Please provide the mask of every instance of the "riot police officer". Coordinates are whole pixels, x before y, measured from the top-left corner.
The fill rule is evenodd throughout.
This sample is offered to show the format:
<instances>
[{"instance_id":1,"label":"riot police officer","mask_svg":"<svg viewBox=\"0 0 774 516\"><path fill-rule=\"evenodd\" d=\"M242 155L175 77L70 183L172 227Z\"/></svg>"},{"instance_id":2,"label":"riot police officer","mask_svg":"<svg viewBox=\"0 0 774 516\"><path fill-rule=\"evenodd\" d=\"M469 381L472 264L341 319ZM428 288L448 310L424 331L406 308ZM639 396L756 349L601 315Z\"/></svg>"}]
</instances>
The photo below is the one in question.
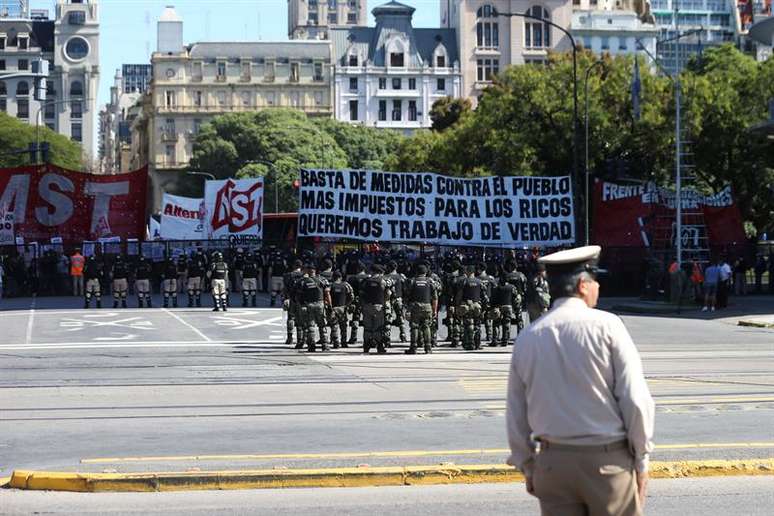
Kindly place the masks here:
<instances>
[{"instance_id":1,"label":"riot police officer","mask_svg":"<svg viewBox=\"0 0 774 516\"><path fill-rule=\"evenodd\" d=\"M95 297L96 308L101 308L101 284L104 278L104 270L101 262L94 256L90 256L86 262L83 272L85 284L85 308L89 310L91 298Z\"/></svg>"},{"instance_id":2,"label":"riot police officer","mask_svg":"<svg viewBox=\"0 0 774 516\"><path fill-rule=\"evenodd\" d=\"M219 251L213 254L213 261L208 275L211 279L211 288L214 305L213 311L216 312L220 310L227 311L227 300L228 292L226 284L229 272L228 267L223 258L223 256Z\"/></svg>"},{"instance_id":3,"label":"riot police officer","mask_svg":"<svg viewBox=\"0 0 774 516\"><path fill-rule=\"evenodd\" d=\"M163 297L163 307L168 309L170 299L171 297L173 303L173 307L178 307L178 301L177 285L178 275L178 271L176 263L170 259L168 259L165 264L162 275L163 277L162 287Z\"/></svg>"},{"instance_id":4,"label":"riot police officer","mask_svg":"<svg viewBox=\"0 0 774 516\"><path fill-rule=\"evenodd\" d=\"M529 286L526 299L526 305L529 316L530 323L533 322L549 309L551 302L550 291L548 281L546 278L546 269L544 263L537 263L536 272L529 282Z\"/></svg>"},{"instance_id":5,"label":"riot police officer","mask_svg":"<svg viewBox=\"0 0 774 516\"><path fill-rule=\"evenodd\" d=\"M408 283L405 294L410 316L410 346L405 354L415 354L418 346L421 345L426 353L432 353L433 341L432 327L438 308L438 288L436 283L428 277L428 268L424 265L418 265L416 273L416 277Z\"/></svg>"},{"instance_id":6,"label":"riot police officer","mask_svg":"<svg viewBox=\"0 0 774 516\"><path fill-rule=\"evenodd\" d=\"M498 285L493 289L490 305L493 312L493 320L496 325L495 332L495 339L489 342L489 346L507 346L511 339L511 322L518 307L518 292L515 286L507 282L505 276L501 275L498 281Z\"/></svg>"},{"instance_id":7,"label":"riot police officer","mask_svg":"<svg viewBox=\"0 0 774 516\"><path fill-rule=\"evenodd\" d=\"M403 291L403 286L407 281L407 277L397 271L397 263L391 260L386 267L387 277L392 284L392 291L391 306L394 319L390 321L388 325L398 326L399 330L399 337L401 342L406 342L406 338L404 316Z\"/></svg>"},{"instance_id":8,"label":"riot police officer","mask_svg":"<svg viewBox=\"0 0 774 516\"><path fill-rule=\"evenodd\" d=\"M243 288L244 270L246 263L246 257L243 248L237 248L236 253L232 260L232 265L234 277L234 285L233 292L239 293Z\"/></svg>"},{"instance_id":9,"label":"riot police officer","mask_svg":"<svg viewBox=\"0 0 774 516\"><path fill-rule=\"evenodd\" d=\"M476 263L476 276L481 282L485 292L487 299L491 299L492 291L493 287L498 283L494 277L488 275L486 271L486 265L482 262ZM482 311L481 318L484 324L485 332L485 340L488 342L492 342L493 338L493 322L489 305L482 304Z\"/></svg>"},{"instance_id":10,"label":"riot police officer","mask_svg":"<svg viewBox=\"0 0 774 516\"><path fill-rule=\"evenodd\" d=\"M270 274L271 278L270 283L271 293L270 302L270 306L275 306L277 296L285 290L284 285L283 278L287 271L287 263L281 253L277 251L273 255L270 262Z\"/></svg>"},{"instance_id":11,"label":"riot police officer","mask_svg":"<svg viewBox=\"0 0 774 516\"><path fill-rule=\"evenodd\" d=\"M150 284L152 273L152 268L151 264L144 256L140 256L137 265L135 272L135 288L139 307L143 308L146 302L148 308L152 308L152 298Z\"/></svg>"},{"instance_id":12,"label":"riot police officer","mask_svg":"<svg viewBox=\"0 0 774 516\"><path fill-rule=\"evenodd\" d=\"M518 307L515 314L517 326L517 332L521 332L524 326L523 323L523 314L526 296L527 286L527 279L525 275L516 268L516 263L510 260L506 264L505 270L506 281L516 287L518 293L518 297L516 305Z\"/></svg>"},{"instance_id":13,"label":"riot police officer","mask_svg":"<svg viewBox=\"0 0 774 516\"><path fill-rule=\"evenodd\" d=\"M201 307L201 295L204 285L203 286L206 267L206 259L202 251L198 251L191 259L188 269L187 287L188 301L188 307L194 307L194 301L197 307Z\"/></svg>"},{"instance_id":14,"label":"riot police officer","mask_svg":"<svg viewBox=\"0 0 774 516\"><path fill-rule=\"evenodd\" d=\"M465 277L461 278L458 282L457 303L456 309L463 326L463 335L462 342L463 348L467 350L480 349L481 345L480 326L480 319L482 311L482 306L487 304L486 290L479 279L475 277L475 268L472 266L468 266Z\"/></svg>"},{"instance_id":15,"label":"riot police officer","mask_svg":"<svg viewBox=\"0 0 774 516\"><path fill-rule=\"evenodd\" d=\"M187 279L189 271L189 268L187 256L183 253L178 256L177 263L177 284L176 299L177 297L177 293L182 293L185 291L187 284Z\"/></svg>"},{"instance_id":16,"label":"riot police officer","mask_svg":"<svg viewBox=\"0 0 774 516\"><path fill-rule=\"evenodd\" d=\"M322 351L328 351L327 334L324 317L325 305L330 305L330 289L327 281L316 275L316 265L312 262L307 262L304 274L294 285L295 297L298 304L299 318L303 333L302 343L305 343L309 352L315 352L317 340L315 333L319 331Z\"/></svg>"},{"instance_id":17,"label":"riot police officer","mask_svg":"<svg viewBox=\"0 0 774 516\"><path fill-rule=\"evenodd\" d=\"M364 353L368 353L375 343L378 354L384 354L389 340L389 328L387 318L387 306L390 301L391 294L389 281L383 275L384 269L379 265L372 265L371 274L360 282L359 290L364 332L364 340L363 347Z\"/></svg>"},{"instance_id":18,"label":"riot police officer","mask_svg":"<svg viewBox=\"0 0 774 516\"><path fill-rule=\"evenodd\" d=\"M113 296L114 300L113 304L113 308L118 308L120 300L122 308L127 308L128 282L129 271L123 256L119 253L116 257L111 270Z\"/></svg>"},{"instance_id":19,"label":"riot police officer","mask_svg":"<svg viewBox=\"0 0 774 516\"><path fill-rule=\"evenodd\" d=\"M360 290L362 282L368 277L362 264L357 263L357 273L353 275L348 276L347 281L353 289L354 299L353 303L351 305L350 333L349 344L355 344L357 340L358 329L362 322L362 304L360 300Z\"/></svg>"},{"instance_id":20,"label":"riot police officer","mask_svg":"<svg viewBox=\"0 0 774 516\"><path fill-rule=\"evenodd\" d=\"M247 307L251 297L252 304L252 308L257 306L258 269L253 254L249 251L244 259L244 262L242 272L242 282L241 286L242 290L243 307Z\"/></svg>"},{"instance_id":21,"label":"riot police officer","mask_svg":"<svg viewBox=\"0 0 774 516\"><path fill-rule=\"evenodd\" d=\"M447 337L452 348L457 347L462 334L461 321L457 312L458 282L463 276L460 262L456 260L452 260L449 265L449 269L443 279L443 297L446 304L446 315Z\"/></svg>"},{"instance_id":22,"label":"riot police officer","mask_svg":"<svg viewBox=\"0 0 774 516\"><path fill-rule=\"evenodd\" d=\"M341 347L348 348L347 333L347 316L348 308L354 300L354 292L350 284L342 280L342 274L338 271L334 271L332 277L333 281L330 286L331 304L331 316L329 322L331 330L331 342L334 349Z\"/></svg>"},{"instance_id":23,"label":"riot police officer","mask_svg":"<svg viewBox=\"0 0 774 516\"><path fill-rule=\"evenodd\" d=\"M298 307L294 293L295 284L304 274L301 269L302 265L301 260L295 260L292 265L292 270L284 275L283 282L283 310L287 312L286 333L287 331L286 345L293 345L293 333L296 332L297 336L297 343L294 349L299 349L303 348L303 336L301 326L298 320Z\"/></svg>"}]
</instances>

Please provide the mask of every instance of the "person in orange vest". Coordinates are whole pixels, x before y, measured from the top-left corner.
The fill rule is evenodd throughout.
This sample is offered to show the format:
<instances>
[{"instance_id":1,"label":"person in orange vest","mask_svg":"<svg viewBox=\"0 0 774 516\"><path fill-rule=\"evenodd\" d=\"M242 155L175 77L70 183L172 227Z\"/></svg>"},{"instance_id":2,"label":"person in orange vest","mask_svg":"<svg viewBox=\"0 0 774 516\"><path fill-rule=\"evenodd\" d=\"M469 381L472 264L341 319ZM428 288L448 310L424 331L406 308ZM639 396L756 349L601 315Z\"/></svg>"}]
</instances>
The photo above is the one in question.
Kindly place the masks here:
<instances>
[{"instance_id":1,"label":"person in orange vest","mask_svg":"<svg viewBox=\"0 0 774 516\"><path fill-rule=\"evenodd\" d=\"M78 247L70 258L70 275L72 279L73 292L73 296L80 297L84 295L84 278L83 274L85 263L85 259Z\"/></svg>"}]
</instances>

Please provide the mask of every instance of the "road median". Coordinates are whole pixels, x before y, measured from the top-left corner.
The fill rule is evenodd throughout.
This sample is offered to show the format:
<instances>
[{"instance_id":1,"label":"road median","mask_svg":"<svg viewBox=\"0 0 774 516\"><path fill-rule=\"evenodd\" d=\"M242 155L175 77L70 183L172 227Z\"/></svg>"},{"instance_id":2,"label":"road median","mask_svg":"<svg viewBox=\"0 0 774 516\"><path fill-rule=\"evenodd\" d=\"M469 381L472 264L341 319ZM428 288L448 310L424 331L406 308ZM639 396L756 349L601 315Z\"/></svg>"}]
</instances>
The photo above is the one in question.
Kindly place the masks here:
<instances>
[{"instance_id":1,"label":"road median","mask_svg":"<svg viewBox=\"0 0 774 516\"><path fill-rule=\"evenodd\" d=\"M14 489L83 492L143 492L285 488L355 487L522 482L524 477L513 468L503 464L475 465L461 465L446 464L435 466L411 466L314 469L291 469L140 473L93 473L30 471L14 471L7 486ZM661 479L695 477L774 475L774 458L768 459L651 462L651 477Z\"/></svg>"}]
</instances>

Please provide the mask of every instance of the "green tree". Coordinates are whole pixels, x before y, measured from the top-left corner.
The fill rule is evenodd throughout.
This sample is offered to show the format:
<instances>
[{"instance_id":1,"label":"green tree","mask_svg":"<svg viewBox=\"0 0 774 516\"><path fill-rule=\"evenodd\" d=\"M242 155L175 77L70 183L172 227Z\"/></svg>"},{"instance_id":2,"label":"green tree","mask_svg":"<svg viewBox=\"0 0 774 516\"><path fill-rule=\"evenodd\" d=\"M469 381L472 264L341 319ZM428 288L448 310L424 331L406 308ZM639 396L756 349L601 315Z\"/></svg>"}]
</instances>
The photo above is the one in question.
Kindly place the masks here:
<instances>
[{"instance_id":1,"label":"green tree","mask_svg":"<svg viewBox=\"0 0 774 516\"><path fill-rule=\"evenodd\" d=\"M18 150L27 149L30 143L36 142L36 128L28 124L8 115L4 112L0 112L0 163L0 167L10 167L21 166L30 164L29 153L12 155L1 153L11 150ZM49 157L51 163L66 169L78 171L82 169L82 149L80 145L66 137L58 134L41 125L40 129L40 142L49 142L50 146Z\"/></svg>"},{"instance_id":2,"label":"green tree","mask_svg":"<svg viewBox=\"0 0 774 516\"><path fill-rule=\"evenodd\" d=\"M430 117L432 121L432 129L436 131L443 131L454 125L463 117L468 115L472 110L472 104L470 100L466 98L455 98L450 96L446 96L436 101L433 105L430 112Z\"/></svg>"},{"instance_id":3,"label":"green tree","mask_svg":"<svg viewBox=\"0 0 774 516\"><path fill-rule=\"evenodd\" d=\"M217 117L203 127L193 147L193 157L190 164L191 169L212 173L218 178L264 176L268 200L277 184L280 202L280 211L292 211L297 209L297 196L291 185L298 177L298 171L302 168L345 168L348 163L344 152L331 135L324 131L301 111L289 109L275 109L248 113L228 114ZM274 202L268 202L266 208L268 212L274 211Z\"/></svg>"},{"instance_id":4,"label":"green tree","mask_svg":"<svg viewBox=\"0 0 774 516\"><path fill-rule=\"evenodd\" d=\"M349 168L358 169L383 169L388 158L394 154L397 148L406 137L396 131L388 129L380 129L351 124L330 119L317 119L316 123L320 128L334 138L339 146L345 153Z\"/></svg>"}]
</instances>

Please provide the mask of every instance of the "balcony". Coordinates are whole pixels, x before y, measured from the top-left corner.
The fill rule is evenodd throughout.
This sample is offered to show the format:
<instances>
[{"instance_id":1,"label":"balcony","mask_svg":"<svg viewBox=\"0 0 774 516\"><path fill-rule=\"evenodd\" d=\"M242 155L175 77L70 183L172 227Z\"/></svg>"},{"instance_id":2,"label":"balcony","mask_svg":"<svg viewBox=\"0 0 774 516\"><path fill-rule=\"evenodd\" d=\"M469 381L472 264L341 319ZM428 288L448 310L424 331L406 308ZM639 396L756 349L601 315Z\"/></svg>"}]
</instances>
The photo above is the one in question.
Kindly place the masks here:
<instances>
[{"instance_id":1,"label":"balcony","mask_svg":"<svg viewBox=\"0 0 774 516\"><path fill-rule=\"evenodd\" d=\"M161 142L177 142L179 138L179 134L172 129L164 129L161 133Z\"/></svg>"},{"instance_id":2,"label":"balcony","mask_svg":"<svg viewBox=\"0 0 774 516\"><path fill-rule=\"evenodd\" d=\"M422 96L419 89L412 90L404 89L380 89L376 91L375 96L379 98L418 98Z\"/></svg>"}]
</instances>

